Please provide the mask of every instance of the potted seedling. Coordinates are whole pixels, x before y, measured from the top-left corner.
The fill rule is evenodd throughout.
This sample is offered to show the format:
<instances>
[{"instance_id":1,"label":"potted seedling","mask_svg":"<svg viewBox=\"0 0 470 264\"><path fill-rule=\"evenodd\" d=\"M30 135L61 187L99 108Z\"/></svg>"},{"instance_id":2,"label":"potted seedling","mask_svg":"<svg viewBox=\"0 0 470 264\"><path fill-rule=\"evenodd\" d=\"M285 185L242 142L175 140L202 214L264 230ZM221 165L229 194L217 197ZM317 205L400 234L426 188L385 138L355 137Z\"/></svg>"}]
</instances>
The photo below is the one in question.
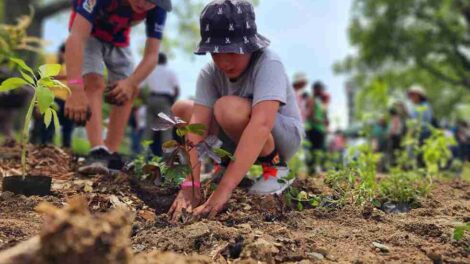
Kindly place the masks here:
<instances>
[{"instance_id":1,"label":"potted seedling","mask_svg":"<svg viewBox=\"0 0 470 264\"><path fill-rule=\"evenodd\" d=\"M2 82L0 86L0 92L6 92L23 87L30 87L33 91L33 95L31 100L25 117L23 130L21 136L22 149L21 154L21 158L22 176L8 176L3 178L3 191L10 191L14 193L28 195L46 195L50 193L52 179L48 176L42 175L27 175L27 168L26 159L27 145L29 138L29 129L33 113L35 107L37 107L44 118L45 125L49 126L53 121L56 131L59 129L59 121L57 113L54 107L54 94L51 89L59 87L70 92L70 90L63 84L53 78L58 75L62 66L58 64L47 64L39 67L37 74L21 59L13 58L8 59L17 66L22 77L11 77Z\"/></svg>"},{"instance_id":2,"label":"potted seedling","mask_svg":"<svg viewBox=\"0 0 470 264\"><path fill-rule=\"evenodd\" d=\"M206 128L203 124L189 124L177 117L163 113L159 113L156 125L154 131L162 131L175 129L179 140L170 140L163 143L162 148L164 156L160 157L147 158L146 163L143 156L137 158L134 165L134 173L141 179L145 180L144 184L138 184L141 190L146 190L147 194L146 196L151 197L151 206L157 208L157 213L162 213L168 210L174 198L179 186L188 175L192 175L195 167L208 158L219 164L223 158L228 158L233 159L232 155L221 148L222 142L215 135L210 135L198 144L195 144L187 139L187 135L191 133L199 135L205 134ZM198 150L199 158L197 164L192 164L190 158L190 152L194 149ZM167 193L168 199L160 196ZM160 203L165 202L165 204Z\"/></svg>"}]
</instances>

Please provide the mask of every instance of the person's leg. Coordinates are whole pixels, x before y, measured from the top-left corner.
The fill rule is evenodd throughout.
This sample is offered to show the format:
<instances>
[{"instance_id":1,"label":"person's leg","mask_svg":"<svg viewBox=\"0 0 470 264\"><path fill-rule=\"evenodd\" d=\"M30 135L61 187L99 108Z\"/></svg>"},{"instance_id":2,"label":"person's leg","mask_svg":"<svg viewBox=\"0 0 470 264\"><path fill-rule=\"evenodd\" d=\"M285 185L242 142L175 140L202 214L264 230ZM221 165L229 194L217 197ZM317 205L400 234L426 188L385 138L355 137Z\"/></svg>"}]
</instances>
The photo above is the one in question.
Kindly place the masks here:
<instances>
[{"instance_id":1,"label":"person's leg","mask_svg":"<svg viewBox=\"0 0 470 264\"><path fill-rule=\"evenodd\" d=\"M236 143L238 143L241 137L243 132L249 123L252 109L251 102L247 99L235 96L225 96L219 99L218 99L214 106L214 112L215 120L226 134ZM275 143L272 134L270 134L259 156L262 157L269 155L275 150Z\"/></svg>"},{"instance_id":2,"label":"person's leg","mask_svg":"<svg viewBox=\"0 0 470 264\"><path fill-rule=\"evenodd\" d=\"M92 114L90 120L87 122L86 127L88 139L90 142L92 148L98 146L104 145L102 134L102 109L103 95L105 88L105 82L103 76L99 74L93 73L88 74L84 75L85 92L88 98L90 107Z\"/></svg>"},{"instance_id":3,"label":"person's leg","mask_svg":"<svg viewBox=\"0 0 470 264\"><path fill-rule=\"evenodd\" d=\"M60 99L55 100L59 107L58 116L61 127L62 146L66 148L70 148L71 146L71 140L74 127L74 125L73 121L66 117L64 112L65 106L65 101L64 101Z\"/></svg>"},{"instance_id":4,"label":"person's leg","mask_svg":"<svg viewBox=\"0 0 470 264\"><path fill-rule=\"evenodd\" d=\"M104 56L104 61L108 71L108 84L113 85L119 81L127 78L134 72L134 64L130 48L120 48L109 46L105 47ZM124 136L125 130L127 126L132 108L133 102L137 95L137 91L133 94L132 98L120 106L113 106L109 118L108 132L106 136L105 143L110 152L117 152Z\"/></svg>"}]
</instances>

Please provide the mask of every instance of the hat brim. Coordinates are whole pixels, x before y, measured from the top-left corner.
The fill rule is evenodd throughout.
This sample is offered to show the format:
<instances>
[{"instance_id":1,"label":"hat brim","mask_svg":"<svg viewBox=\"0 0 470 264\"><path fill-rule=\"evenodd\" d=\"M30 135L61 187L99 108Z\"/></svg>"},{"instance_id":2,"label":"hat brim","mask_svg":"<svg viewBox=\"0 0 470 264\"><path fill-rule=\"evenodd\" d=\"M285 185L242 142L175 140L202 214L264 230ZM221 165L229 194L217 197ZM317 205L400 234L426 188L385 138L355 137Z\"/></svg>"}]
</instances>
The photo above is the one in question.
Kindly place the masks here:
<instances>
[{"instance_id":1,"label":"hat brim","mask_svg":"<svg viewBox=\"0 0 470 264\"><path fill-rule=\"evenodd\" d=\"M270 44L270 40L260 34L257 34L247 38L249 42L242 41L234 43L222 45L214 44L219 41L214 41L214 43L207 43L202 40L197 48L194 52L194 54L199 55L204 55L207 53L228 53L243 54L252 53L264 48L268 47Z\"/></svg>"},{"instance_id":2,"label":"hat brim","mask_svg":"<svg viewBox=\"0 0 470 264\"><path fill-rule=\"evenodd\" d=\"M166 11L169 12L173 11L172 10L172 4L171 0L146 0L149 2L155 4L159 7L160 7Z\"/></svg>"}]
</instances>

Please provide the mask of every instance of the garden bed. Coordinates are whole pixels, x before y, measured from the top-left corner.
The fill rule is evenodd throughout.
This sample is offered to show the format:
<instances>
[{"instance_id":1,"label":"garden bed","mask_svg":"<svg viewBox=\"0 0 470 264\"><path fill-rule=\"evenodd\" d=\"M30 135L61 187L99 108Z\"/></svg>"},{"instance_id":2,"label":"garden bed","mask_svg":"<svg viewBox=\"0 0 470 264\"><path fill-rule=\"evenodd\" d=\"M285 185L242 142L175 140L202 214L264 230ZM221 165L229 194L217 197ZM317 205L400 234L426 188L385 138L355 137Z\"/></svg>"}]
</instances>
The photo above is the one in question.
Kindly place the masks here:
<instances>
[{"instance_id":1,"label":"garden bed","mask_svg":"<svg viewBox=\"0 0 470 264\"><path fill-rule=\"evenodd\" d=\"M455 224L470 221L470 184L459 180L444 180L436 181L430 195L420 201L420 207L403 214L387 214L380 210L372 207L361 208L349 205L330 209L320 208L297 211L287 207L282 197L248 197L243 189L236 190L226 211L211 220L194 221L188 217L186 223L171 224L164 213L155 216L155 202L146 194L152 191L136 187L129 179L127 175L84 177L74 173L75 162L70 155L57 148L42 148L31 148L28 163L31 169L53 176L53 195L42 197L27 197L4 192L0 194L0 250L4 250L38 234L43 223L42 216L33 210L40 202L47 201L62 208L69 197L79 194L87 198L89 209L95 213L106 212L115 207L126 207L136 214L132 229L131 241L134 252L169 251L181 254L198 254L208 257L199 259L197 263L203 263L209 259L215 262L224 263L228 260L259 260L270 263L310 261L369 263L470 263L470 255L466 250L470 245L470 238L467 234L462 241L456 242L451 238ZM322 177L297 180L296 185L309 192L319 194L328 194L329 190L323 183ZM0 159L0 177L20 171L19 159Z\"/></svg>"}]
</instances>

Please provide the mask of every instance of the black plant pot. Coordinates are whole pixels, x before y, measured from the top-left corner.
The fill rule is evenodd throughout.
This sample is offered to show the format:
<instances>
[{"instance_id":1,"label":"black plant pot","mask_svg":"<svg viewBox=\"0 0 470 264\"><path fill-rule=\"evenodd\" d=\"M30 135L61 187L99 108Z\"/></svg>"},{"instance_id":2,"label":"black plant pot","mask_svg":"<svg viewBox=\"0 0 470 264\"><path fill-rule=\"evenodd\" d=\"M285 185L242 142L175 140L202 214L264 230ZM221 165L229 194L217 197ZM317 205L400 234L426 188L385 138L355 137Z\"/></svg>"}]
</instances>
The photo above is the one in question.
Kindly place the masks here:
<instances>
[{"instance_id":1,"label":"black plant pot","mask_svg":"<svg viewBox=\"0 0 470 264\"><path fill-rule=\"evenodd\" d=\"M2 186L3 186L2 190L12 192L16 194L22 194L28 196L36 195L41 196L49 195L51 192L52 178L48 176L29 176L29 175L24 178L24 180L22 176L8 176L3 178Z\"/></svg>"}]
</instances>

